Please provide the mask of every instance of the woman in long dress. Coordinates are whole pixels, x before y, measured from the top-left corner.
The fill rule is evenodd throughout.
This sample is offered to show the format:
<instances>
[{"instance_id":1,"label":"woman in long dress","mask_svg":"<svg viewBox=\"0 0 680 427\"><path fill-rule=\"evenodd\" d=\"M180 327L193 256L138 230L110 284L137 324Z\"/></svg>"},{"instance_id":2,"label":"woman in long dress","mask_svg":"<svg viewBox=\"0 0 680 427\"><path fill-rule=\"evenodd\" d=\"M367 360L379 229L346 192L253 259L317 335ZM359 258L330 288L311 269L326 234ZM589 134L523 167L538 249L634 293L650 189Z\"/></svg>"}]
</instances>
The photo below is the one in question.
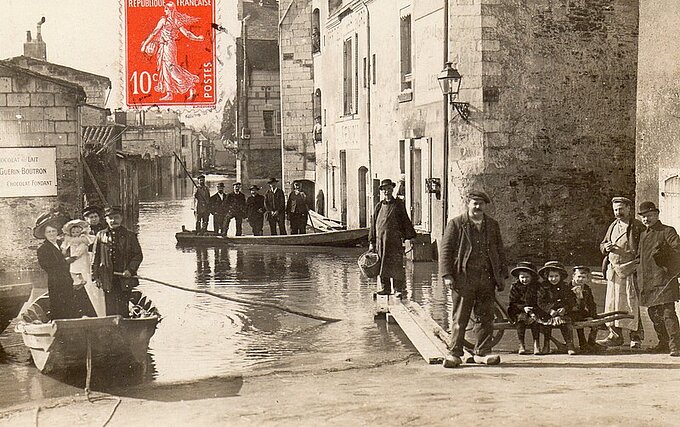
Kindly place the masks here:
<instances>
[{"instance_id":1,"label":"woman in long dress","mask_svg":"<svg viewBox=\"0 0 680 427\"><path fill-rule=\"evenodd\" d=\"M164 101L173 99L173 94L183 94L189 92L188 100L193 100L196 95L195 85L200 81L199 77L180 66L177 61L177 42L180 33L191 40L201 41L205 38L201 35L196 35L184 27L198 21L198 19L177 11L174 2L167 2L164 7L165 16L161 17L156 26L141 45L141 51L151 56L155 54L157 61L158 83L155 91L166 94L159 100Z\"/></svg>"}]
</instances>

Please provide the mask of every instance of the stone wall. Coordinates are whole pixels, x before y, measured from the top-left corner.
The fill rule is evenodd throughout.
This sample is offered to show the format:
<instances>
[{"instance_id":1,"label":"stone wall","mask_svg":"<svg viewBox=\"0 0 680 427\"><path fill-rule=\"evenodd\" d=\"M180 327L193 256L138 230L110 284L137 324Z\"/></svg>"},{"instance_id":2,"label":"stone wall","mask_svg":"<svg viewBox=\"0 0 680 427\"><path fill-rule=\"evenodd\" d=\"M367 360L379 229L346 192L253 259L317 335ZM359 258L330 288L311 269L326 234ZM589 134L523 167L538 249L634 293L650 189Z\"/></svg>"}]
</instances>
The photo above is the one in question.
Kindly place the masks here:
<instances>
[{"instance_id":1,"label":"stone wall","mask_svg":"<svg viewBox=\"0 0 680 427\"><path fill-rule=\"evenodd\" d=\"M612 218L610 199L618 195L633 197L635 182L635 113L637 58L638 2L629 0L545 1L510 3L488 0L481 5L481 38L473 45L482 57L481 94L483 107L484 173L469 177L471 185L483 186L494 199L496 216L502 223L506 241L514 258L527 258L534 260L560 259L566 263L585 263L598 266L600 259L598 245Z\"/></svg>"},{"instance_id":2,"label":"stone wall","mask_svg":"<svg viewBox=\"0 0 680 427\"><path fill-rule=\"evenodd\" d=\"M11 271L30 269L38 269L35 252L40 242L33 237L31 230L38 216L52 208L62 205L71 216L79 214L82 208L83 177L79 160L80 146L79 104L85 101L85 92L77 85L31 72L2 61L0 65L0 147L56 147L57 196L41 197L0 197L0 217L3 223L3 237L0 241L0 270Z\"/></svg>"},{"instance_id":3,"label":"stone wall","mask_svg":"<svg viewBox=\"0 0 680 427\"><path fill-rule=\"evenodd\" d=\"M661 210L661 218L663 222L680 229L680 207L677 183L680 172L680 145L677 140L680 133L680 53L677 48L680 44L680 35L677 31L677 17L680 13L680 3L670 0L653 0L640 3L639 61L637 94L636 175L636 202L651 201L657 203Z\"/></svg>"}]
</instances>

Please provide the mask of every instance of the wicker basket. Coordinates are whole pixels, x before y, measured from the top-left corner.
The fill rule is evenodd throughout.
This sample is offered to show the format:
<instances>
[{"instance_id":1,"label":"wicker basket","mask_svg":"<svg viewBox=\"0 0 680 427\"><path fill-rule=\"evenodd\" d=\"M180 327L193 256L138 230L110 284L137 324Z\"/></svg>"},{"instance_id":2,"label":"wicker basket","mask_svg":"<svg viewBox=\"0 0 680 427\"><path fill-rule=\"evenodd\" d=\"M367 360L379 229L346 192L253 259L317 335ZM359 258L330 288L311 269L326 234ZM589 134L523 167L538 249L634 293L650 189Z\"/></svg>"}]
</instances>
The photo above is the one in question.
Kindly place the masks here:
<instances>
[{"instance_id":1,"label":"wicker basket","mask_svg":"<svg viewBox=\"0 0 680 427\"><path fill-rule=\"evenodd\" d=\"M360 256L357 262L361 270L366 276L370 278L374 278L378 276L380 271L380 258L378 254L371 251L367 251Z\"/></svg>"}]
</instances>

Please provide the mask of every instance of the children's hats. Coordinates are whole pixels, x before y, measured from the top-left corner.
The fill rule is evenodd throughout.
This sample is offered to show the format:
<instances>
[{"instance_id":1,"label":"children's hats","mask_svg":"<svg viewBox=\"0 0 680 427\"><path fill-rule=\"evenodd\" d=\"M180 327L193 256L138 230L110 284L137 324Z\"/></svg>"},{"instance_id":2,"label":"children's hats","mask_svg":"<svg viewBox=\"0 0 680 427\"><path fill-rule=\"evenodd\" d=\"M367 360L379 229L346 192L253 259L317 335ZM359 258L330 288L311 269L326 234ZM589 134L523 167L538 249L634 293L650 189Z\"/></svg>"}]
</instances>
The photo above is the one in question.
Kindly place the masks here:
<instances>
[{"instance_id":1,"label":"children's hats","mask_svg":"<svg viewBox=\"0 0 680 427\"><path fill-rule=\"evenodd\" d=\"M590 274L592 272L591 269L587 266L582 265L578 265L573 267L573 272L575 272L578 270L583 271Z\"/></svg>"},{"instance_id":2,"label":"children's hats","mask_svg":"<svg viewBox=\"0 0 680 427\"><path fill-rule=\"evenodd\" d=\"M71 229L76 226L81 228L82 229L86 229L84 228L89 227L89 225L86 221L78 219L73 220L69 221L62 227L63 234L70 235Z\"/></svg>"},{"instance_id":3,"label":"children's hats","mask_svg":"<svg viewBox=\"0 0 680 427\"><path fill-rule=\"evenodd\" d=\"M547 261L541 269L538 270L538 274L544 279L547 280L547 278L549 271L556 271L561 274L562 281L568 277L568 273L562 263L558 261Z\"/></svg>"},{"instance_id":4,"label":"children's hats","mask_svg":"<svg viewBox=\"0 0 680 427\"><path fill-rule=\"evenodd\" d=\"M252 185L250 188L250 190L259 191L260 189L260 187L256 185Z\"/></svg>"},{"instance_id":5,"label":"children's hats","mask_svg":"<svg viewBox=\"0 0 680 427\"><path fill-rule=\"evenodd\" d=\"M510 273L515 277L518 277L519 273L523 271L529 273L535 277L537 277L538 273L534 264L530 262L527 262L523 261L518 263L516 267L512 269Z\"/></svg>"}]
</instances>

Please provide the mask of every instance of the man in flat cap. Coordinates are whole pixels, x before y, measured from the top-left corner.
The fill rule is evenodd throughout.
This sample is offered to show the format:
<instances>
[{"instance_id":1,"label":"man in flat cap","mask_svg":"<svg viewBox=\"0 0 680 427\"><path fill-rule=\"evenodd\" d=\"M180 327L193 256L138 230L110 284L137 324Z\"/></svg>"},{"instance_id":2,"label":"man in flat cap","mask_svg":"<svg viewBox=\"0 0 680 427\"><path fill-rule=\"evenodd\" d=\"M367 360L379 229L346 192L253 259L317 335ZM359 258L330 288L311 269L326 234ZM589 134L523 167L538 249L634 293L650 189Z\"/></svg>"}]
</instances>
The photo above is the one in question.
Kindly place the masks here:
<instances>
[{"instance_id":1,"label":"man in flat cap","mask_svg":"<svg viewBox=\"0 0 680 427\"><path fill-rule=\"evenodd\" d=\"M130 299L132 288L139 285L138 279L131 277L136 275L143 258L142 251L136 234L122 226L122 210L115 206L105 209L105 215L108 228L97 233L94 244L94 256L92 277L98 287L102 288L105 293L106 315L120 315L124 317L129 317L128 303Z\"/></svg>"},{"instance_id":2,"label":"man in flat cap","mask_svg":"<svg viewBox=\"0 0 680 427\"><path fill-rule=\"evenodd\" d=\"M394 196L395 183L390 179L383 179L379 187L384 198L375 207L371 227L369 231L369 250L375 250L380 258L380 266L379 275L382 288L378 293L384 295L392 294L392 285L401 298L406 298L406 280L403 256L404 256L403 241L407 239L412 239L416 237L416 233L407 212L404 201Z\"/></svg>"},{"instance_id":3,"label":"man in flat cap","mask_svg":"<svg viewBox=\"0 0 680 427\"><path fill-rule=\"evenodd\" d=\"M484 191L470 191L467 196L467 207L466 212L450 220L445 229L440 248L439 269L444 285L452 289L452 310L450 354L445 358L444 367L455 367L461 364L466 328L474 309L475 332L477 340L473 357L474 363L490 364L500 364L500 356L491 354L494 314L495 290L502 291L504 287L504 280L508 276L505 252L498 222L484 213L491 199Z\"/></svg>"},{"instance_id":4,"label":"man in flat cap","mask_svg":"<svg viewBox=\"0 0 680 427\"><path fill-rule=\"evenodd\" d=\"M658 337L658 345L652 349L653 352L666 353L676 357L680 356L680 327L675 309L675 301L680 300L680 293L678 283L678 277L680 273L680 238L673 227L662 224L659 218L659 210L653 202L645 202L641 204L638 212L646 229L640 234L639 251L639 265L637 271L639 284L641 285L640 304L648 308L648 313Z\"/></svg>"},{"instance_id":5,"label":"man in flat cap","mask_svg":"<svg viewBox=\"0 0 680 427\"><path fill-rule=\"evenodd\" d=\"M210 213L210 193L208 188L205 184L205 176L201 174L198 178L199 183L196 189L194 196L192 208L194 211L196 219L195 230L197 234L204 234L207 230Z\"/></svg>"},{"instance_id":6,"label":"man in flat cap","mask_svg":"<svg viewBox=\"0 0 680 427\"><path fill-rule=\"evenodd\" d=\"M226 230L223 227L228 211L226 201L227 196L224 192L225 184L221 182L217 184L217 192L210 197L210 210L213 216L213 224L214 232L218 234L226 234Z\"/></svg>"},{"instance_id":7,"label":"man in flat cap","mask_svg":"<svg viewBox=\"0 0 680 427\"><path fill-rule=\"evenodd\" d=\"M269 189L264 193L265 219L268 221L271 235L277 235L277 225L279 230L279 235L286 235L285 218L286 201L283 191L277 187L278 179L272 177L268 181Z\"/></svg>"},{"instance_id":8,"label":"man in flat cap","mask_svg":"<svg viewBox=\"0 0 680 427\"><path fill-rule=\"evenodd\" d=\"M227 195L226 201L227 211L227 215L224 221L223 228L223 236L227 233L231 220L234 219L236 228L236 236L242 236L242 224L246 208L246 195L241 191L242 185L239 181L233 184L233 191Z\"/></svg>"},{"instance_id":9,"label":"man in flat cap","mask_svg":"<svg viewBox=\"0 0 680 427\"><path fill-rule=\"evenodd\" d=\"M640 348L644 336L640 316L639 302L640 294L635 273L638 261L636 260L640 235L645 226L639 221L635 219L632 210L633 202L625 197L614 197L611 202L615 219L610 225L600 245L600 250L604 256L602 272L607 281L605 305L604 312L617 311L626 311L635 318L617 320L608 324L609 334L604 340L598 340L598 344L610 347L624 344L623 330L629 330L630 348Z\"/></svg>"}]
</instances>

